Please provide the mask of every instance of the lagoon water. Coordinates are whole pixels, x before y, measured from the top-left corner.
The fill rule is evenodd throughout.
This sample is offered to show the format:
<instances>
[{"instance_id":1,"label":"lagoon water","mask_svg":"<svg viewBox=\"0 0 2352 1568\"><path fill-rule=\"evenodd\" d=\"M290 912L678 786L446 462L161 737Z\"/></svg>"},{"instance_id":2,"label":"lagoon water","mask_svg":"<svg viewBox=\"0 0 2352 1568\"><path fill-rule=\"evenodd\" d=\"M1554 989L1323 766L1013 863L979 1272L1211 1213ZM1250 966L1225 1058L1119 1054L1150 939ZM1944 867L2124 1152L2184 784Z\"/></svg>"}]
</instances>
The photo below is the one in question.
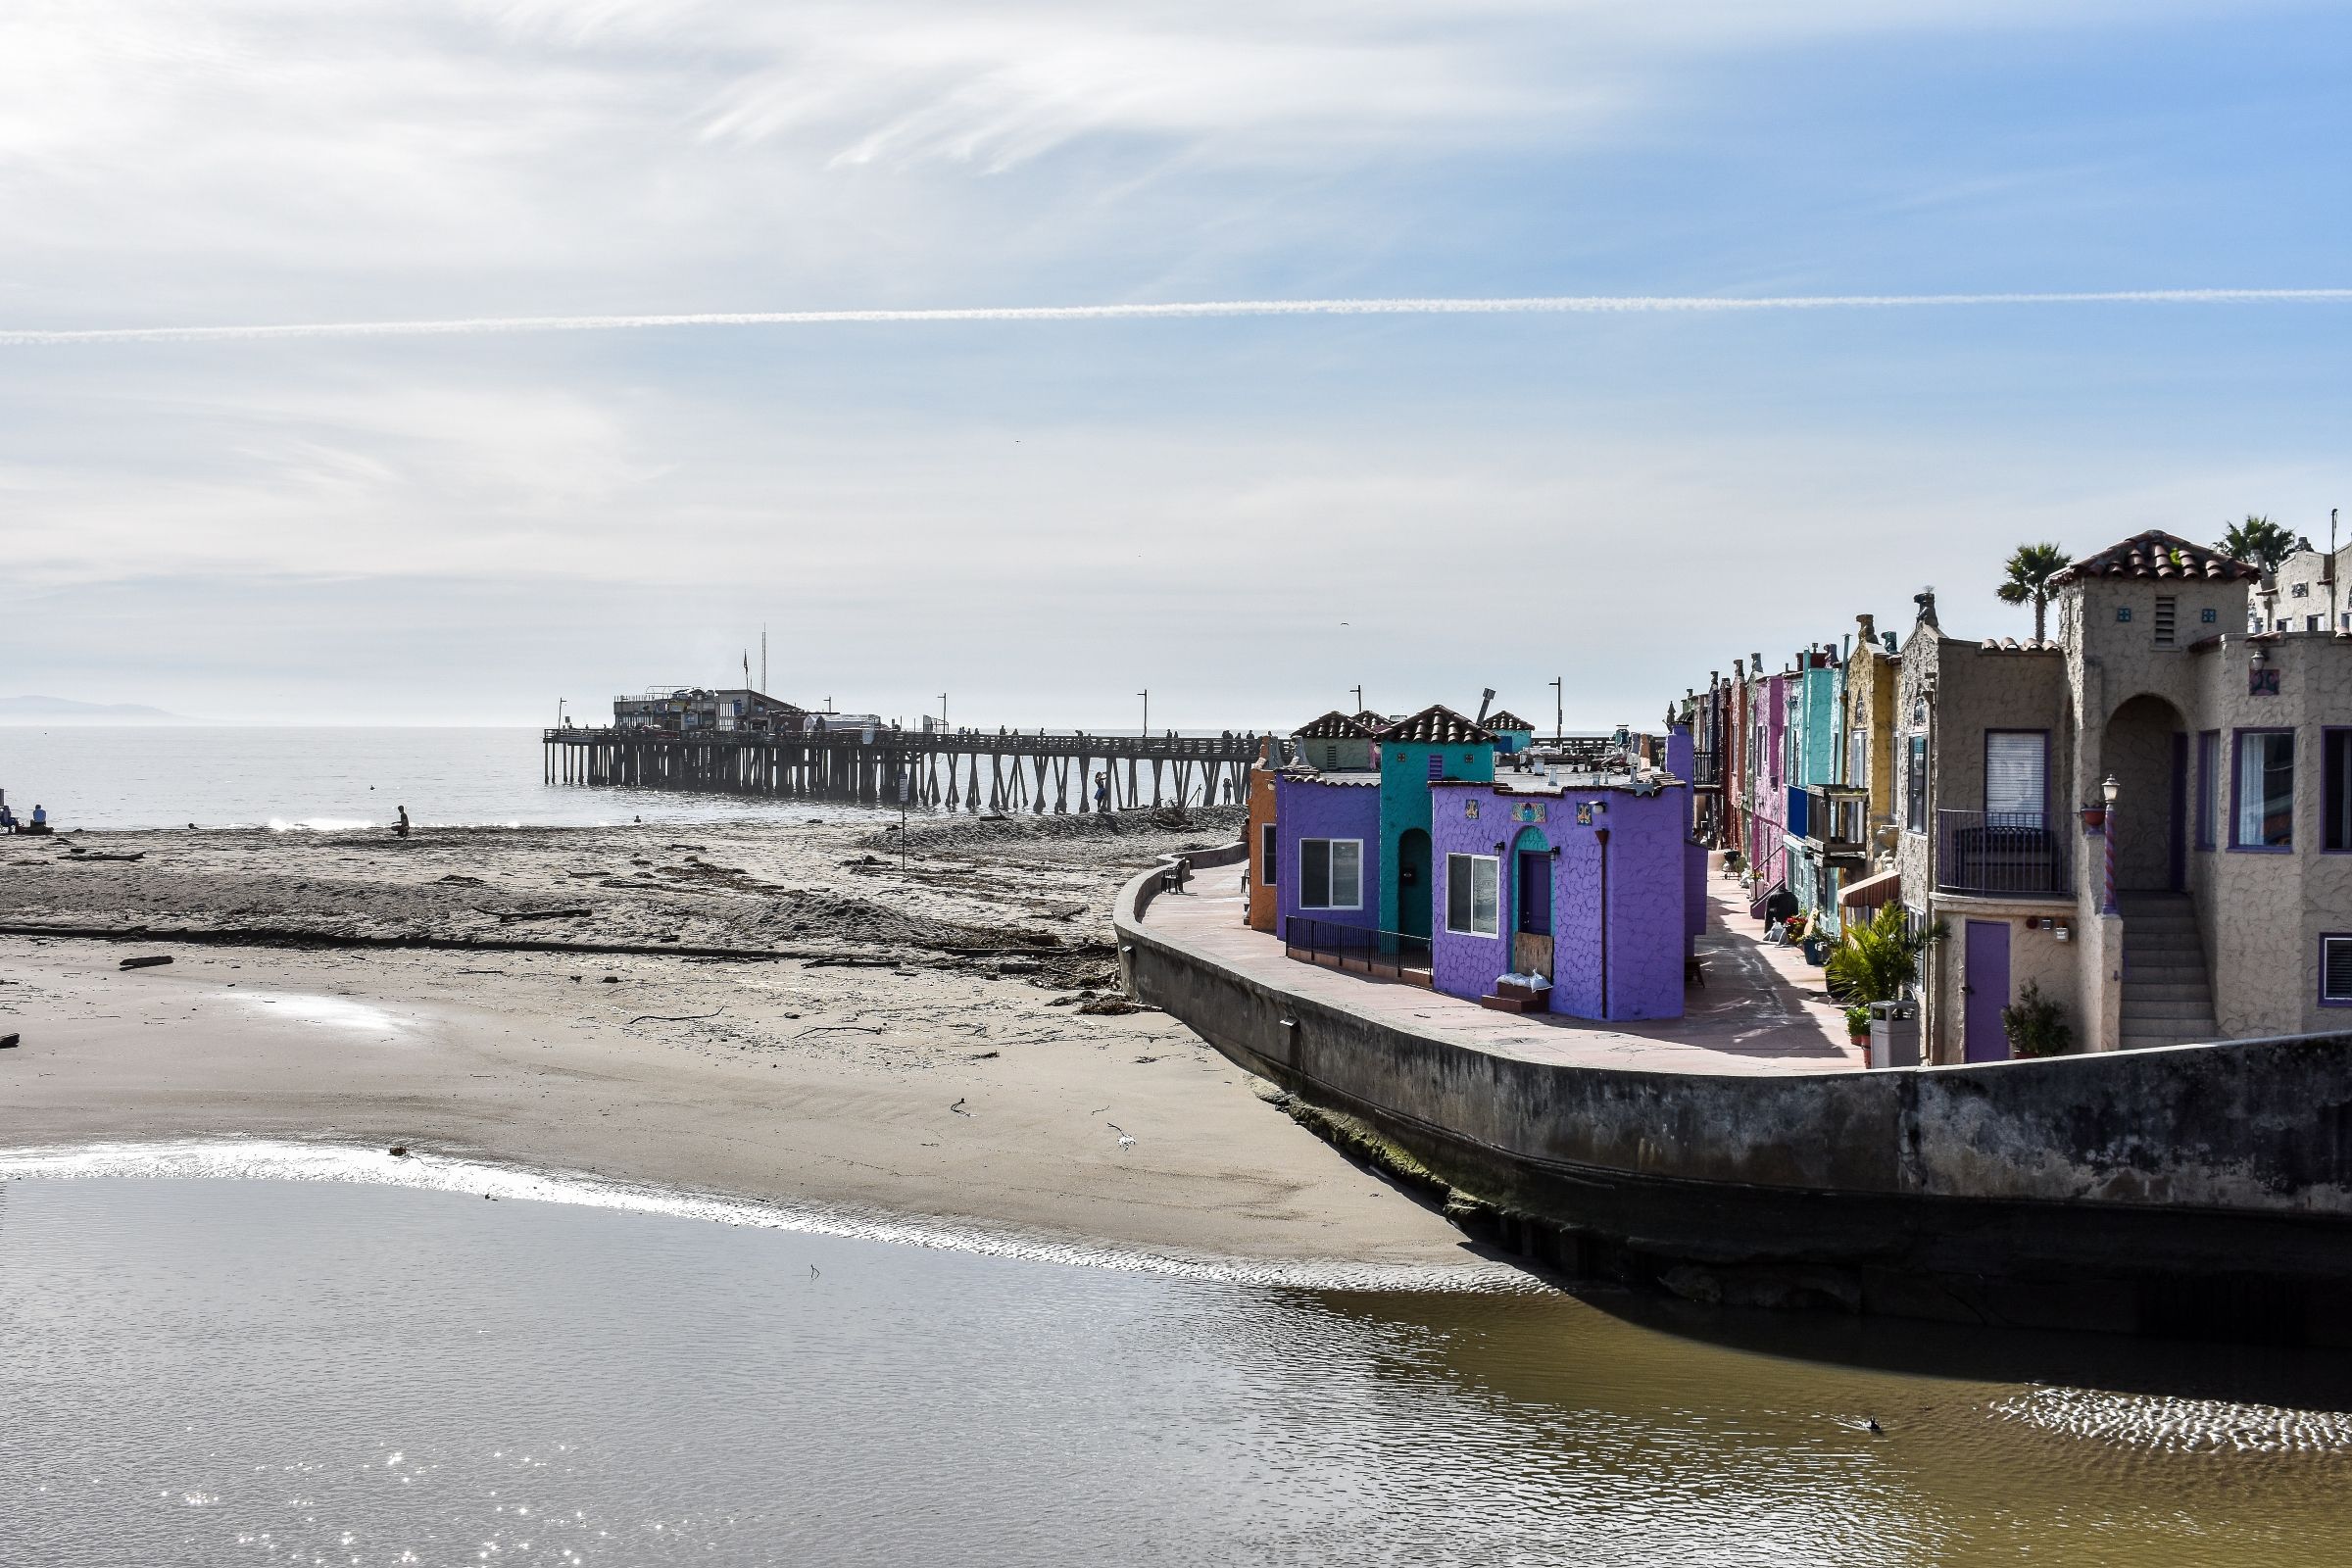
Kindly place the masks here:
<instances>
[{"instance_id":1,"label":"lagoon water","mask_svg":"<svg viewBox=\"0 0 2352 1568\"><path fill-rule=\"evenodd\" d=\"M1373 1291L1106 1269L574 1204L344 1183L111 1177L0 1181L0 1561L12 1563L1073 1564L1284 1563L1894 1564L1982 1562L2305 1564L2352 1559L2352 1420L2253 1403L1865 1369L1668 1334L1553 1290ZM1814 1345L1867 1348L1852 1326L1829 1325ZM2163 1367L2172 1350L2125 1352L2115 1367Z\"/></svg>"},{"instance_id":2,"label":"lagoon water","mask_svg":"<svg viewBox=\"0 0 2352 1568\"><path fill-rule=\"evenodd\" d=\"M621 822L835 819L871 810L809 800L773 800L543 784L539 731L525 728L201 727L160 726L0 726L0 787L21 815L42 803L60 829L264 827L344 829L388 824L405 804L416 823L428 826L588 825Z\"/></svg>"}]
</instances>

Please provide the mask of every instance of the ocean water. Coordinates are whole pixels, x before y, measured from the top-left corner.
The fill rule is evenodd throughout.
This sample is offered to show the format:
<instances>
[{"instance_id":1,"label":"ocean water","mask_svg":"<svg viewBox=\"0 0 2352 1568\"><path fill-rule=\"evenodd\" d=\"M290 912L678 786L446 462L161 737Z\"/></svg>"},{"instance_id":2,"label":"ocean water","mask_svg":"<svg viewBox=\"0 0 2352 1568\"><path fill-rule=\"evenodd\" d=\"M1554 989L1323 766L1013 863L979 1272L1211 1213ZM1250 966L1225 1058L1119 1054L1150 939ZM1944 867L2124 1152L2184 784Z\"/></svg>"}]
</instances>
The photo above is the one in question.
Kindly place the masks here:
<instances>
[{"instance_id":1,"label":"ocean water","mask_svg":"<svg viewBox=\"0 0 2352 1568\"><path fill-rule=\"evenodd\" d=\"M324 830L387 825L403 804L420 825L595 825L611 823L843 819L874 815L873 808L804 800L772 800L544 784L539 730L520 728L269 728L214 726L0 726L0 788L21 816L39 802L62 829L261 827Z\"/></svg>"},{"instance_id":2,"label":"ocean water","mask_svg":"<svg viewBox=\"0 0 2352 1568\"><path fill-rule=\"evenodd\" d=\"M2352 1560L2352 1420L2321 1410L2062 1382L1992 1381L1830 1362L1666 1333L1550 1290L1375 1290L1098 1268L462 1190L117 1176L0 1179L0 1562L188 1564L1852 1564L2302 1565Z\"/></svg>"}]
</instances>

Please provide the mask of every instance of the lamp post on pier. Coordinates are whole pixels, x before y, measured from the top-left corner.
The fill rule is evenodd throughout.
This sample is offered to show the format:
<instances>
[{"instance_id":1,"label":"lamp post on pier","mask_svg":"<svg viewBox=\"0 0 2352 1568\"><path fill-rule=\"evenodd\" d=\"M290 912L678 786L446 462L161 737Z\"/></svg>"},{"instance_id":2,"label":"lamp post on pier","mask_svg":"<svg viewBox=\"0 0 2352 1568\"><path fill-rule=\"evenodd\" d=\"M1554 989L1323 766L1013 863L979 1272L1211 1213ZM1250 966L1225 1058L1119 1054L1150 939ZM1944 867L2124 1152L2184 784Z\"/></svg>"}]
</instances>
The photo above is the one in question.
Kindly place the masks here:
<instances>
[{"instance_id":1,"label":"lamp post on pier","mask_svg":"<svg viewBox=\"0 0 2352 1568\"><path fill-rule=\"evenodd\" d=\"M1149 690L1145 689L1138 694L1143 700L1143 714L1142 737L1148 739L1150 735L1149 710Z\"/></svg>"}]
</instances>

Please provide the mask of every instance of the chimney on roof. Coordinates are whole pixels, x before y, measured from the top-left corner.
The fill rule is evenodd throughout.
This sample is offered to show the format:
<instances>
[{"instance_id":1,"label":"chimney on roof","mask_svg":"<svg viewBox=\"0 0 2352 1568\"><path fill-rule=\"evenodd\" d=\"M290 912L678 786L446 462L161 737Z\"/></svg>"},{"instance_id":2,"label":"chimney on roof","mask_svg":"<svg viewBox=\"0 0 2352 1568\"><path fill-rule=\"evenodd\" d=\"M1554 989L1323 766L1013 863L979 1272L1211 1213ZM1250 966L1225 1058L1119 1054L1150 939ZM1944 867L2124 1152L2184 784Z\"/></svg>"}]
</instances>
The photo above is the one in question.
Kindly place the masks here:
<instances>
[{"instance_id":1,"label":"chimney on roof","mask_svg":"<svg viewBox=\"0 0 2352 1568\"><path fill-rule=\"evenodd\" d=\"M1732 662L1734 667L1733 676L1735 683L1742 681L1745 676L1745 663L1742 659L1736 657Z\"/></svg>"},{"instance_id":2,"label":"chimney on roof","mask_svg":"<svg viewBox=\"0 0 2352 1568\"><path fill-rule=\"evenodd\" d=\"M1867 612L1857 614L1858 642L1863 645L1875 643L1877 639L1874 615Z\"/></svg>"},{"instance_id":3,"label":"chimney on roof","mask_svg":"<svg viewBox=\"0 0 2352 1568\"><path fill-rule=\"evenodd\" d=\"M1941 629L1936 617L1935 590L1930 585L1915 596L1914 602L1919 607L1917 620L1918 624Z\"/></svg>"}]
</instances>

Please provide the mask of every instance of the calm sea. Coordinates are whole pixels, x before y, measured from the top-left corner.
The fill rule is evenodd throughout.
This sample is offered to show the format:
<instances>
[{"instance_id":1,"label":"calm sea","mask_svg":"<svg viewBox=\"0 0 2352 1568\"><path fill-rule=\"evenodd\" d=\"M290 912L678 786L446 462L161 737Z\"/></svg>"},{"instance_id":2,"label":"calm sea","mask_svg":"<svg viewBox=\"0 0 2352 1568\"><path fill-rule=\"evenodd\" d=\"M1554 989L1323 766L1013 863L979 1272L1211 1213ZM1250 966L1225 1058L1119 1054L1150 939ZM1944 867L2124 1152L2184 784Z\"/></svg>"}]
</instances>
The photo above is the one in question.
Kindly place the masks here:
<instances>
[{"instance_id":1,"label":"calm sea","mask_svg":"<svg viewBox=\"0 0 2352 1568\"><path fill-rule=\"evenodd\" d=\"M868 814L859 808L807 801L773 801L543 784L539 730L522 728L282 728L138 726L0 726L0 788L21 816L38 802L60 828L105 829L223 826L344 829L388 823L405 804L414 821L426 825L593 825L617 822L839 818Z\"/></svg>"},{"instance_id":2,"label":"calm sea","mask_svg":"<svg viewBox=\"0 0 2352 1568\"><path fill-rule=\"evenodd\" d=\"M2082 1383L1970 1380L1811 1360L1659 1332L1559 1293L1339 1290L1096 1268L464 1192L300 1182L107 1177L0 1180L0 1562L33 1564L999 1564L1045 1568L1177 1564L1949 1565L1984 1563L2304 1565L2352 1561L2352 1434L2344 1417ZM1828 1342L1870 1349L1860 1326L1832 1325Z\"/></svg>"}]
</instances>

